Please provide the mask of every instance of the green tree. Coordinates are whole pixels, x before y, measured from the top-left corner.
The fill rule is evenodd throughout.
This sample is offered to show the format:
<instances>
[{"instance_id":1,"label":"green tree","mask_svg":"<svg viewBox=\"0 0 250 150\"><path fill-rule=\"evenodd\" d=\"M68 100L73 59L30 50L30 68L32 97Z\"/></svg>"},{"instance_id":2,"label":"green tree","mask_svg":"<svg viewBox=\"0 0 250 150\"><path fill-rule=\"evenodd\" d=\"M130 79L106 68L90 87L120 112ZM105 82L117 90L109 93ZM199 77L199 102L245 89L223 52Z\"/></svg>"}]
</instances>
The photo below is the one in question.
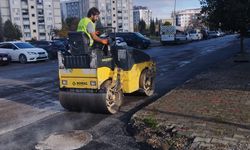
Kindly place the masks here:
<instances>
[{"instance_id":1,"label":"green tree","mask_svg":"<svg viewBox=\"0 0 250 150\"><path fill-rule=\"evenodd\" d=\"M15 24L14 23L15 33L15 38L16 40L20 40L21 36L22 38L22 33L19 26Z\"/></svg>"},{"instance_id":2,"label":"green tree","mask_svg":"<svg viewBox=\"0 0 250 150\"><path fill-rule=\"evenodd\" d=\"M156 30L155 28L156 32L156 36L159 36L161 23L160 22L158 19L159 18L156 18L155 22L155 26Z\"/></svg>"},{"instance_id":3,"label":"green tree","mask_svg":"<svg viewBox=\"0 0 250 150\"><path fill-rule=\"evenodd\" d=\"M4 40L3 29L2 17L0 15L0 42L2 42Z\"/></svg>"},{"instance_id":4,"label":"green tree","mask_svg":"<svg viewBox=\"0 0 250 150\"><path fill-rule=\"evenodd\" d=\"M103 26L100 19L96 22L96 27L97 29L100 28L98 29L103 28Z\"/></svg>"},{"instance_id":5,"label":"green tree","mask_svg":"<svg viewBox=\"0 0 250 150\"><path fill-rule=\"evenodd\" d=\"M65 23L66 21L66 25L68 26L69 31L76 31L77 29L78 24L80 20L79 18L75 17L68 17L70 18L66 18Z\"/></svg>"},{"instance_id":6,"label":"green tree","mask_svg":"<svg viewBox=\"0 0 250 150\"><path fill-rule=\"evenodd\" d=\"M172 24L170 22L166 21L166 23L165 21L163 25L166 26L171 26Z\"/></svg>"},{"instance_id":7,"label":"green tree","mask_svg":"<svg viewBox=\"0 0 250 150\"><path fill-rule=\"evenodd\" d=\"M144 20L140 20L138 26L139 32L141 33L145 33L146 31L146 24Z\"/></svg>"},{"instance_id":8,"label":"green tree","mask_svg":"<svg viewBox=\"0 0 250 150\"><path fill-rule=\"evenodd\" d=\"M134 24L134 32L139 32L139 25L138 24Z\"/></svg>"},{"instance_id":9,"label":"green tree","mask_svg":"<svg viewBox=\"0 0 250 150\"><path fill-rule=\"evenodd\" d=\"M53 31L56 36L61 37L68 37L69 27L68 28L67 24L63 23L62 26L62 28L60 30L54 29L54 31Z\"/></svg>"},{"instance_id":10,"label":"green tree","mask_svg":"<svg viewBox=\"0 0 250 150\"><path fill-rule=\"evenodd\" d=\"M249 9L250 4L250 0L237 0L239 1L233 0L200 0L200 1L202 8L202 13L207 14L206 21L211 28L219 28L223 30L239 31L240 33L241 49L241 53L244 53L243 40L244 42L244 35L246 34L250 21L250 7Z\"/></svg>"},{"instance_id":11,"label":"green tree","mask_svg":"<svg viewBox=\"0 0 250 150\"><path fill-rule=\"evenodd\" d=\"M16 39L16 29L10 20L7 20L4 24L4 36L6 39L8 41Z\"/></svg>"},{"instance_id":12,"label":"green tree","mask_svg":"<svg viewBox=\"0 0 250 150\"><path fill-rule=\"evenodd\" d=\"M155 29L156 29L154 20L151 20L150 23L150 35L155 35Z\"/></svg>"}]
</instances>

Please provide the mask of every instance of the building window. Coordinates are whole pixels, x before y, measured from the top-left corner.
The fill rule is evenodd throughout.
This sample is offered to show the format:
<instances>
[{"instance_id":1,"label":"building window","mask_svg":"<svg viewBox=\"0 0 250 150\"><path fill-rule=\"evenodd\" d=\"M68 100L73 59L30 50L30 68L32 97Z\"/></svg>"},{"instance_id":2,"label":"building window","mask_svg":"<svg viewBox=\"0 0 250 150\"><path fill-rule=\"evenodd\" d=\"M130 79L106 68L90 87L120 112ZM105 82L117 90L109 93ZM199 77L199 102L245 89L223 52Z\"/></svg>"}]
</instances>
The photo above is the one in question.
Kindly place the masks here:
<instances>
[{"instance_id":1,"label":"building window","mask_svg":"<svg viewBox=\"0 0 250 150\"><path fill-rule=\"evenodd\" d=\"M113 23L116 23L116 21L113 21Z\"/></svg>"},{"instance_id":2,"label":"building window","mask_svg":"<svg viewBox=\"0 0 250 150\"><path fill-rule=\"evenodd\" d=\"M35 17L35 14L32 14L32 17Z\"/></svg>"},{"instance_id":3,"label":"building window","mask_svg":"<svg viewBox=\"0 0 250 150\"><path fill-rule=\"evenodd\" d=\"M34 33L36 33L36 30L33 30Z\"/></svg>"},{"instance_id":4,"label":"building window","mask_svg":"<svg viewBox=\"0 0 250 150\"><path fill-rule=\"evenodd\" d=\"M37 23L33 22L31 23L34 25Z\"/></svg>"},{"instance_id":5,"label":"building window","mask_svg":"<svg viewBox=\"0 0 250 150\"><path fill-rule=\"evenodd\" d=\"M30 29L30 26L28 25L24 25L24 29Z\"/></svg>"},{"instance_id":6,"label":"building window","mask_svg":"<svg viewBox=\"0 0 250 150\"><path fill-rule=\"evenodd\" d=\"M31 6L31 9L34 9L34 6Z\"/></svg>"},{"instance_id":7,"label":"building window","mask_svg":"<svg viewBox=\"0 0 250 150\"><path fill-rule=\"evenodd\" d=\"M112 2L115 3L115 1Z\"/></svg>"},{"instance_id":8,"label":"building window","mask_svg":"<svg viewBox=\"0 0 250 150\"><path fill-rule=\"evenodd\" d=\"M115 8L112 9L115 10Z\"/></svg>"},{"instance_id":9,"label":"building window","mask_svg":"<svg viewBox=\"0 0 250 150\"><path fill-rule=\"evenodd\" d=\"M113 14L113 17L115 17L115 14Z\"/></svg>"}]
</instances>

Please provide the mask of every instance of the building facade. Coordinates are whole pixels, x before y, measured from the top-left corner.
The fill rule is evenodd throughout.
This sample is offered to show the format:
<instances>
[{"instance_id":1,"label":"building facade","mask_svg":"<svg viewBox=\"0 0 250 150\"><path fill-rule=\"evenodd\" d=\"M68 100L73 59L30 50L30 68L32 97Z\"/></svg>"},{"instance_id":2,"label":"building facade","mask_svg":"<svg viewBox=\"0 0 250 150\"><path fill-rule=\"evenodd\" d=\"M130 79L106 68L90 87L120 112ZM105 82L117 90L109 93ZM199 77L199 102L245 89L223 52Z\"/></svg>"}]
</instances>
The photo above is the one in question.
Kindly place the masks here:
<instances>
[{"instance_id":1,"label":"building facade","mask_svg":"<svg viewBox=\"0 0 250 150\"><path fill-rule=\"evenodd\" d=\"M63 20L67 19L65 18L74 17L78 18L82 17L80 15L80 0L72 0L68 1L65 1L61 2L61 12Z\"/></svg>"},{"instance_id":2,"label":"building facade","mask_svg":"<svg viewBox=\"0 0 250 150\"><path fill-rule=\"evenodd\" d=\"M0 11L3 23L7 20L11 20L12 23L18 25L23 35L22 40L27 41L32 40L30 39L45 40L50 40L52 35L51 34L53 29L61 29L62 24L61 21L61 15L60 0L1 0L0 7Z\"/></svg>"},{"instance_id":3,"label":"building facade","mask_svg":"<svg viewBox=\"0 0 250 150\"><path fill-rule=\"evenodd\" d=\"M180 27L184 28L188 27L191 21L197 19L198 19L197 16L199 13L200 15L201 9L199 8L195 9L189 9L183 10L176 12L176 26L180 26Z\"/></svg>"},{"instance_id":4,"label":"building facade","mask_svg":"<svg viewBox=\"0 0 250 150\"><path fill-rule=\"evenodd\" d=\"M133 0L78 0L79 6L79 10L75 9L75 11L78 11L80 15L79 14L80 18L87 16L87 13L89 9L93 7L97 7L101 13L100 16L100 20L103 26L108 27L115 27L117 32L132 32L134 27L133 26ZM62 14L68 14L66 7L62 9ZM66 2L70 3L73 1L69 0Z\"/></svg>"},{"instance_id":5,"label":"building facade","mask_svg":"<svg viewBox=\"0 0 250 150\"><path fill-rule=\"evenodd\" d=\"M146 7L138 6L134 6L133 9L133 17L134 23L138 25L140 20L144 20L147 26L149 26L152 19L152 11L150 10Z\"/></svg>"}]
</instances>

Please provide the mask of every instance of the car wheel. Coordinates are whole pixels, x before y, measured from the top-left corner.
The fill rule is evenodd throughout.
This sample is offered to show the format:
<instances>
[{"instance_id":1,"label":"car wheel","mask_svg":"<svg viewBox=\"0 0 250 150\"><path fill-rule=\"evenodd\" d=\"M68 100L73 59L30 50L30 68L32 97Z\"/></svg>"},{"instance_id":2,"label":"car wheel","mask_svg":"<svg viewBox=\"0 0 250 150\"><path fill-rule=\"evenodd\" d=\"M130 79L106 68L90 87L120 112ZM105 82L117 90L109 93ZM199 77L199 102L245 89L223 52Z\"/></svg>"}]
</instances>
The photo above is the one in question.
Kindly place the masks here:
<instances>
[{"instance_id":1,"label":"car wheel","mask_svg":"<svg viewBox=\"0 0 250 150\"><path fill-rule=\"evenodd\" d=\"M19 59L20 63L24 64L27 63L27 57L23 54L22 53L19 57Z\"/></svg>"}]
</instances>

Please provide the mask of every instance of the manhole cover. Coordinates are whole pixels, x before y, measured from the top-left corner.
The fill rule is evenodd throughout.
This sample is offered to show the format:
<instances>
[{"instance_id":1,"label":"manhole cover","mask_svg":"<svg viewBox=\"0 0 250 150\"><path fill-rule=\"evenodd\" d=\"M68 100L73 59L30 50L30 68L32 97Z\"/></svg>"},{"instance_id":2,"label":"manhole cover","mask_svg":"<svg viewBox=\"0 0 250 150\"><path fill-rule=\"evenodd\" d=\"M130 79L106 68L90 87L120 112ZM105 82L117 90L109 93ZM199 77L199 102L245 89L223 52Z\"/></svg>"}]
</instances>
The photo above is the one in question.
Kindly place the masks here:
<instances>
[{"instance_id":1,"label":"manhole cover","mask_svg":"<svg viewBox=\"0 0 250 150\"><path fill-rule=\"evenodd\" d=\"M72 131L60 133L54 133L44 140L39 142L35 147L38 150L71 150L80 148L88 144L92 139L92 135L89 133L85 131L77 130L73 131Z\"/></svg>"}]
</instances>

